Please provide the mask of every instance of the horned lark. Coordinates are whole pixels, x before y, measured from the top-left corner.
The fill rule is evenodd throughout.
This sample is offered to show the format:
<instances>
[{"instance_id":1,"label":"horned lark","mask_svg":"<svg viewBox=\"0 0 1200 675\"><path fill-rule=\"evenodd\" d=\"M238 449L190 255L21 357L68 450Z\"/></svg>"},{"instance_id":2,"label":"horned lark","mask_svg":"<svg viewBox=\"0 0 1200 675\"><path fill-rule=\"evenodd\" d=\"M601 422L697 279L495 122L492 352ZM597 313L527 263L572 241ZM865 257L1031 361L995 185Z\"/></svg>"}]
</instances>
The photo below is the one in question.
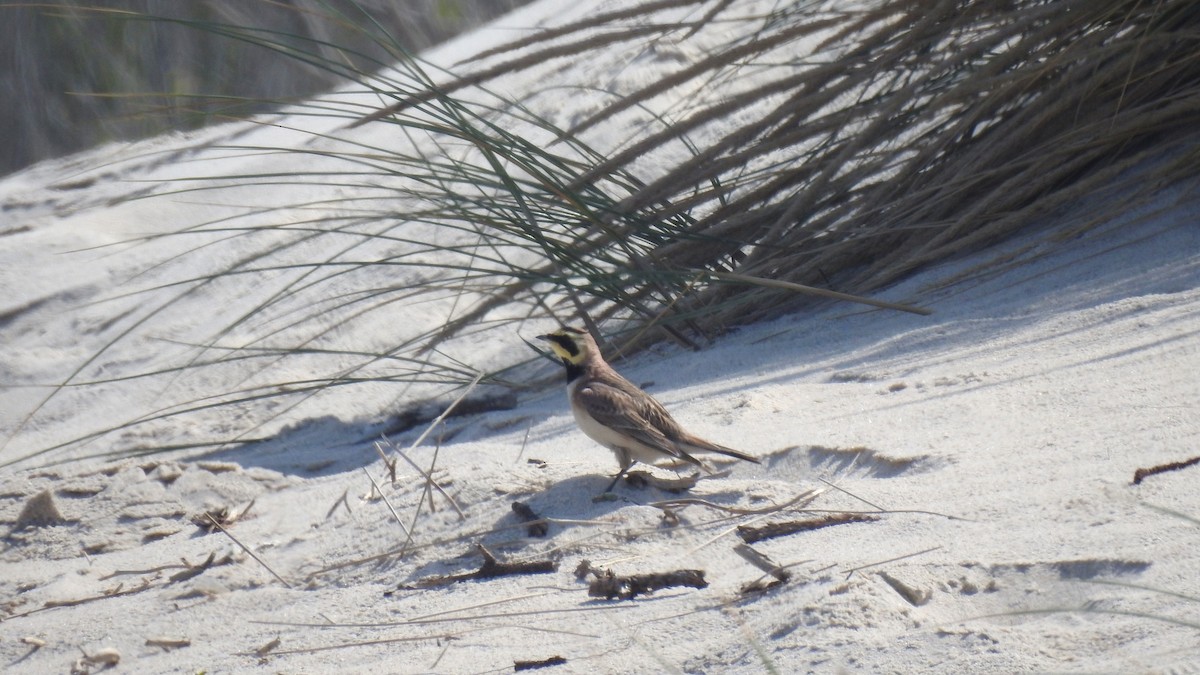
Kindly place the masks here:
<instances>
[{"instance_id":1,"label":"horned lark","mask_svg":"<svg viewBox=\"0 0 1200 675\"><path fill-rule=\"evenodd\" d=\"M615 452L621 470L605 492L610 491L636 461L651 464L668 459L703 466L691 453L712 452L756 463L757 459L741 452L704 440L685 431L659 402L615 371L603 358L593 337L586 331L573 328L563 328L555 332L540 336L563 362L567 374L569 402L578 426L587 436Z\"/></svg>"}]
</instances>

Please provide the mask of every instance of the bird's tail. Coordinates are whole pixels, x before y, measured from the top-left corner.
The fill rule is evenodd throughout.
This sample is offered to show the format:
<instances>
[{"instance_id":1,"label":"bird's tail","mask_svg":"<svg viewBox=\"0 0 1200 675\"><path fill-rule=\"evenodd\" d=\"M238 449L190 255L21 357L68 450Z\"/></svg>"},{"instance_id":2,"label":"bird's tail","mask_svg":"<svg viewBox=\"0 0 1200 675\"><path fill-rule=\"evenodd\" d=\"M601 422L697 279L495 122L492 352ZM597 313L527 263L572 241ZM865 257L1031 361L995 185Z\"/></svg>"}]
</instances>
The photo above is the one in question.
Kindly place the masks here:
<instances>
[{"instance_id":1,"label":"bird's tail","mask_svg":"<svg viewBox=\"0 0 1200 675\"><path fill-rule=\"evenodd\" d=\"M690 452L712 452L732 457L757 464L761 463L759 459L737 450L713 443L704 440L696 437L690 437L683 440L681 444Z\"/></svg>"}]
</instances>

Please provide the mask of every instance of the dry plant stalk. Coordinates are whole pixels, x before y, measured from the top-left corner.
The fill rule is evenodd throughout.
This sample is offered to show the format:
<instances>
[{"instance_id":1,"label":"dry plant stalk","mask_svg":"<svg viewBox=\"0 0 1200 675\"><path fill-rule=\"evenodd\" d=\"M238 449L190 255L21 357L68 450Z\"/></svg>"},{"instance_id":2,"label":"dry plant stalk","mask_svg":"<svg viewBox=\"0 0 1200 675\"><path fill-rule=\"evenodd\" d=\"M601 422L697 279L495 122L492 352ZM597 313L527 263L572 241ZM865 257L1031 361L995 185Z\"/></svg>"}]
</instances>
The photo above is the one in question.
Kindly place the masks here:
<instances>
[{"instance_id":1,"label":"dry plant stalk","mask_svg":"<svg viewBox=\"0 0 1200 675\"><path fill-rule=\"evenodd\" d=\"M417 583L416 588L428 588L448 585L464 581L484 580L513 575L538 574L551 573L557 570L557 563L550 560L544 560L515 563L498 561L487 548L482 545L476 545L484 560L479 570L467 573L429 578Z\"/></svg>"},{"instance_id":2,"label":"dry plant stalk","mask_svg":"<svg viewBox=\"0 0 1200 675\"><path fill-rule=\"evenodd\" d=\"M763 540L842 524L872 522L880 520L879 516L874 516L858 514L836 514L814 519L787 521L758 526L741 525L737 527L737 534L747 543L753 543Z\"/></svg>"},{"instance_id":3,"label":"dry plant stalk","mask_svg":"<svg viewBox=\"0 0 1200 675\"><path fill-rule=\"evenodd\" d=\"M627 600L659 590L674 587L688 587L702 589L708 587L704 570L688 569L675 570L668 572L617 576L612 570L599 570L593 567L584 559L576 569L575 574L578 579L583 580L589 575L594 577L589 583L588 595L592 597L598 597L610 600L616 599Z\"/></svg>"},{"instance_id":4,"label":"dry plant stalk","mask_svg":"<svg viewBox=\"0 0 1200 675\"><path fill-rule=\"evenodd\" d=\"M1200 456L1186 460L1145 468L1140 468L1136 470L1132 482L1133 486L1139 484L1147 477L1161 473L1180 470L1192 466L1200 464Z\"/></svg>"},{"instance_id":5,"label":"dry plant stalk","mask_svg":"<svg viewBox=\"0 0 1200 675\"><path fill-rule=\"evenodd\" d=\"M514 672L518 672L537 669L566 664L568 660L563 657L556 655L545 659L535 660L522 660L514 662Z\"/></svg>"}]
</instances>

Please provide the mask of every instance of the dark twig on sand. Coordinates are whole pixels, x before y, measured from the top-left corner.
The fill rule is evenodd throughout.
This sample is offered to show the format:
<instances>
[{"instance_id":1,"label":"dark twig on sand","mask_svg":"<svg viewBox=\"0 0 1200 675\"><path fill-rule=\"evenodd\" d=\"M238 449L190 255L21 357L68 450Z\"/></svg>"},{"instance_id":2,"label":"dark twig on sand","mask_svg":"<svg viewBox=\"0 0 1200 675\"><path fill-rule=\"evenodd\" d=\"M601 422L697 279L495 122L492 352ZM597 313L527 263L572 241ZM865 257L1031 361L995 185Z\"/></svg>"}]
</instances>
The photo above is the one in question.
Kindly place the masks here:
<instances>
[{"instance_id":1,"label":"dark twig on sand","mask_svg":"<svg viewBox=\"0 0 1200 675\"><path fill-rule=\"evenodd\" d=\"M184 569L170 576L168 580L168 584L177 583L191 579L214 567L232 564L233 560L232 556L226 555L218 560L215 556L215 552L211 552L204 562L194 565L188 564L186 560L183 561Z\"/></svg>"},{"instance_id":2,"label":"dark twig on sand","mask_svg":"<svg viewBox=\"0 0 1200 675\"><path fill-rule=\"evenodd\" d=\"M1149 468L1140 468L1135 471L1132 483L1134 485L1140 484L1144 478L1161 473L1179 470L1195 465L1200 464L1200 455L1187 460L1154 466Z\"/></svg>"},{"instance_id":3,"label":"dark twig on sand","mask_svg":"<svg viewBox=\"0 0 1200 675\"><path fill-rule=\"evenodd\" d=\"M589 596L609 599L629 599L665 588L684 586L701 589L708 585L704 578L705 572L701 570L677 570L668 572L622 576L615 575L611 570L599 570L592 568L589 562L585 560L576 568L576 577L582 580L590 574L595 577L589 584Z\"/></svg>"},{"instance_id":4,"label":"dark twig on sand","mask_svg":"<svg viewBox=\"0 0 1200 675\"><path fill-rule=\"evenodd\" d=\"M567 663L567 659L557 655L555 656L540 660L514 661L514 672L538 669L552 666L563 665Z\"/></svg>"},{"instance_id":5,"label":"dark twig on sand","mask_svg":"<svg viewBox=\"0 0 1200 675\"><path fill-rule=\"evenodd\" d=\"M484 560L482 566L474 572L430 578L417 583L416 588L425 588L442 586L464 581L490 579L510 575L551 573L557 570L557 563L550 560L543 560L514 563L498 561L490 551L482 545L476 545Z\"/></svg>"},{"instance_id":6,"label":"dark twig on sand","mask_svg":"<svg viewBox=\"0 0 1200 675\"><path fill-rule=\"evenodd\" d=\"M748 562L764 572L766 576L746 584L739 589L739 595L749 595L759 593L781 586L790 580L791 574L783 567L773 561L769 557L746 544L739 544L733 549L736 553Z\"/></svg>"},{"instance_id":7,"label":"dark twig on sand","mask_svg":"<svg viewBox=\"0 0 1200 675\"><path fill-rule=\"evenodd\" d=\"M737 528L738 535L747 543L752 543L763 540L831 526L849 523L872 522L880 519L876 516L853 514L837 514L814 519L801 520L772 523L758 527L742 525Z\"/></svg>"}]
</instances>

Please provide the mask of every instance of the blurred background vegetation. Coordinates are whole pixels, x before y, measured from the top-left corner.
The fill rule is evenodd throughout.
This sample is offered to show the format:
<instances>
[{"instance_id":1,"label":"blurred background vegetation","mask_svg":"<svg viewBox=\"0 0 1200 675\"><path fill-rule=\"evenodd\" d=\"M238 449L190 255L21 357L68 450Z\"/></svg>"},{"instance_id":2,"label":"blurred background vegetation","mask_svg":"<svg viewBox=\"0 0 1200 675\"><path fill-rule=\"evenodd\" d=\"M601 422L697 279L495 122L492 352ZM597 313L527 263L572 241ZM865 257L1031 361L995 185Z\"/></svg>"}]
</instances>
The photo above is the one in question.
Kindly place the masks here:
<instances>
[{"instance_id":1,"label":"blurred background vegetation","mask_svg":"<svg viewBox=\"0 0 1200 675\"><path fill-rule=\"evenodd\" d=\"M410 52L417 52L524 4L528 0L189 0L181 3L156 0L50 0L38 3L0 1L0 125L6 140L6 151L0 154L0 176L41 160L73 153L103 142L140 138L168 130L195 128L212 121L262 112L279 101L301 98L336 85L340 79L320 61L343 62L355 69L370 70L373 59L391 60L384 50L364 35L364 29L385 33ZM235 25L264 31L274 41L293 42L297 50L318 55L320 59L282 59L276 52L208 30L194 30L195 23Z\"/></svg>"}]
</instances>

